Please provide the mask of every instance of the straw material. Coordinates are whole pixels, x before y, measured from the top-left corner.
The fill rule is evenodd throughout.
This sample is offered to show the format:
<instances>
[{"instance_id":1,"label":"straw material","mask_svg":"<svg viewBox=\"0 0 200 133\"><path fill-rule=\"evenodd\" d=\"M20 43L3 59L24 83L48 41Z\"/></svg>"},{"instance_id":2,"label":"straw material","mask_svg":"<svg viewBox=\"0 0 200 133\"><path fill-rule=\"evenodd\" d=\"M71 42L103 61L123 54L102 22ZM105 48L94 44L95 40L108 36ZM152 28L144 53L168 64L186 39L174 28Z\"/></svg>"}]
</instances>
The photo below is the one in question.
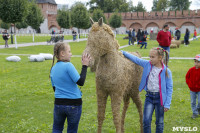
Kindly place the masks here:
<instances>
[{"instance_id":1,"label":"straw material","mask_svg":"<svg viewBox=\"0 0 200 133\"><path fill-rule=\"evenodd\" d=\"M119 47L118 41L114 38L114 34L109 26L101 22L104 20L101 18L98 23L96 22L93 24L90 32L88 38L87 46L85 52L89 53L92 59L90 66L96 74L96 88L98 107L98 133L101 133L103 121L105 117L105 112L106 104L108 96L112 97L111 98L111 104L114 124L116 129L116 133L124 133L124 121L125 117L129 104L131 98L136 105L139 113L140 120L141 132L143 132L142 125L142 103L140 97L138 88L140 83L142 71L142 67L140 67L124 57L121 52L118 51ZM122 114L122 118L120 115L120 106L123 99L124 105ZM132 53L134 54L140 57L139 53Z\"/></svg>"},{"instance_id":2,"label":"straw material","mask_svg":"<svg viewBox=\"0 0 200 133\"><path fill-rule=\"evenodd\" d=\"M172 39L171 44L176 44L178 48L179 48L181 44L181 40L173 40Z\"/></svg>"},{"instance_id":3,"label":"straw material","mask_svg":"<svg viewBox=\"0 0 200 133\"><path fill-rule=\"evenodd\" d=\"M171 43L170 48L177 48L178 47L177 44L172 44Z\"/></svg>"}]
</instances>

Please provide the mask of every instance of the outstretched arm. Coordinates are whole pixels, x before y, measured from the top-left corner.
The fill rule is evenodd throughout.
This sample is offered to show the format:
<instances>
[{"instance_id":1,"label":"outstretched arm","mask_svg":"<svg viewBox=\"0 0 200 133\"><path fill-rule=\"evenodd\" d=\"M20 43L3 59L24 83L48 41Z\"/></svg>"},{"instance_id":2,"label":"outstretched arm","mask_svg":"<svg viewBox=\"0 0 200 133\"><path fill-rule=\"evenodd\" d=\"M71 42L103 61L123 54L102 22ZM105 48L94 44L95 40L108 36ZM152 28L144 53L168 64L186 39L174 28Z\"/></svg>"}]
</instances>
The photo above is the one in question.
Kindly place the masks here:
<instances>
[{"instance_id":1,"label":"outstretched arm","mask_svg":"<svg viewBox=\"0 0 200 133\"><path fill-rule=\"evenodd\" d=\"M147 60L142 59L134 55L124 51L121 51L126 58L127 58L133 62L143 67L148 63L150 62Z\"/></svg>"}]
</instances>

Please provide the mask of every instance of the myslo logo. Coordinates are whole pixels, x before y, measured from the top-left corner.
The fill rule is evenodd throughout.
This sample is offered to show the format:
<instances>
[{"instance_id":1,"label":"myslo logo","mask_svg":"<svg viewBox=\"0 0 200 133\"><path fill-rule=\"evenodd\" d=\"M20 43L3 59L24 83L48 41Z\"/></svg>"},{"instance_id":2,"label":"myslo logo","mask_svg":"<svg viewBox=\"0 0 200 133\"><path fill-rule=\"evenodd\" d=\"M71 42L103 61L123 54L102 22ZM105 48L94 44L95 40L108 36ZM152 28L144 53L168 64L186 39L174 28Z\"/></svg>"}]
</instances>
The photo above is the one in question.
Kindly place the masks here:
<instances>
[{"instance_id":1,"label":"myslo logo","mask_svg":"<svg viewBox=\"0 0 200 133\"><path fill-rule=\"evenodd\" d=\"M193 131L194 131L194 132L198 130L198 128L196 127L173 127L172 131L191 131L189 132Z\"/></svg>"}]
</instances>

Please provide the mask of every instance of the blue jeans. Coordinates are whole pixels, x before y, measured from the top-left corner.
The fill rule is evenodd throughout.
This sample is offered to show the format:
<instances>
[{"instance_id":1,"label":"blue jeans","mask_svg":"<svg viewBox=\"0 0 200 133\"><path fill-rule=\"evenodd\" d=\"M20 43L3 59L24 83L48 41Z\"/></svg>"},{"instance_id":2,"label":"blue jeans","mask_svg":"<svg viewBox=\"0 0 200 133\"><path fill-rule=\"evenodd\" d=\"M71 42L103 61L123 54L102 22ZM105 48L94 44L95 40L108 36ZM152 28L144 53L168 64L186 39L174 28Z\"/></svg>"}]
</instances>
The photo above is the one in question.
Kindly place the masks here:
<instances>
[{"instance_id":1,"label":"blue jeans","mask_svg":"<svg viewBox=\"0 0 200 133\"><path fill-rule=\"evenodd\" d=\"M170 47L160 46L160 45L158 46L162 48L167 51L168 51L169 54L170 52Z\"/></svg>"},{"instance_id":2,"label":"blue jeans","mask_svg":"<svg viewBox=\"0 0 200 133\"><path fill-rule=\"evenodd\" d=\"M165 107L161 106L160 99L160 93L158 92L147 92L144 106L143 121L143 127L144 133L151 133L151 127L152 115L155 109L156 123L155 121L156 127L156 133L163 133L164 125L164 108Z\"/></svg>"},{"instance_id":3,"label":"blue jeans","mask_svg":"<svg viewBox=\"0 0 200 133\"><path fill-rule=\"evenodd\" d=\"M55 103L54 108L54 118L53 129L53 133L62 133L62 132L64 128L65 119L67 118L68 125L67 129L67 133L77 133L78 129L79 121L81 116L82 110L82 105L80 106L63 105L56 105Z\"/></svg>"},{"instance_id":4,"label":"blue jeans","mask_svg":"<svg viewBox=\"0 0 200 133\"><path fill-rule=\"evenodd\" d=\"M145 44L145 49L147 46L147 42L143 42L139 43L142 44L140 48L142 48Z\"/></svg>"},{"instance_id":5,"label":"blue jeans","mask_svg":"<svg viewBox=\"0 0 200 133\"><path fill-rule=\"evenodd\" d=\"M73 35L73 41L77 40L76 39L76 35Z\"/></svg>"},{"instance_id":6,"label":"blue jeans","mask_svg":"<svg viewBox=\"0 0 200 133\"><path fill-rule=\"evenodd\" d=\"M132 37L129 37L129 45L133 44L132 43Z\"/></svg>"},{"instance_id":7,"label":"blue jeans","mask_svg":"<svg viewBox=\"0 0 200 133\"><path fill-rule=\"evenodd\" d=\"M190 91L191 101L191 106L193 113L194 114L198 114L198 110L200 110L200 92L196 92ZM196 101L198 95L198 100L197 103L198 103L196 106Z\"/></svg>"}]
</instances>

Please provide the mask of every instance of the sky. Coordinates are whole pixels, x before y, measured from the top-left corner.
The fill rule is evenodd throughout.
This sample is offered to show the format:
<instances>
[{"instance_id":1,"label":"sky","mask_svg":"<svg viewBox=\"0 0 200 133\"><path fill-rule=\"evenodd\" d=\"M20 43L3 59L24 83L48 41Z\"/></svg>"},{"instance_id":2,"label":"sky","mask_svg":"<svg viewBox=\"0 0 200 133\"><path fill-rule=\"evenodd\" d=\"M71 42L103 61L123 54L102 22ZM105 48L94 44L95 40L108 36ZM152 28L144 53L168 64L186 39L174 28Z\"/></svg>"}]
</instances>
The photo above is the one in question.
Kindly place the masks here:
<instances>
[{"instance_id":1,"label":"sky","mask_svg":"<svg viewBox=\"0 0 200 133\"><path fill-rule=\"evenodd\" d=\"M153 0L132 0L134 6L136 6L139 1L141 1L147 10L147 11L151 11L151 7L153 6ZM81 1L79 2L85 3L91 1L89 0L55 0L57 4L66 4L70 6L76 2ZM200 7L196 6L195 4L195 0L190 0L192 3L190 7L191 10L200 9ZM126 0L128 1L130 0Z\"/></svg>"}]
</instances>

